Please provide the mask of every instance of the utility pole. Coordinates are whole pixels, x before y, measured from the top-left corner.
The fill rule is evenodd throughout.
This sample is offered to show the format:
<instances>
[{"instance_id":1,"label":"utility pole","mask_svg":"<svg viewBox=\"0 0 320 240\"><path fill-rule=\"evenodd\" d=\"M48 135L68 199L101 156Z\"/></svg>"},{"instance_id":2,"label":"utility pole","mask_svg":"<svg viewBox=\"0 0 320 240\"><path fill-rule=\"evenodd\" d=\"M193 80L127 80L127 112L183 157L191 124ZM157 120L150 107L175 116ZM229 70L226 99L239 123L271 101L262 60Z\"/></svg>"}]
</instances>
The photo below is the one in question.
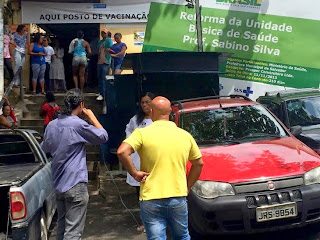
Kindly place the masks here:
<instances>
[{"instance_id":1,"label":"utility pole","mask_svg":"<svg viewBox=\"0 0 320 240\"><path fill-rule=\"evenodd\" d=\"M202 36L202 32L201 15L201 7L199 1L201 0L195 0L196 19L197 36L198 48L198 52L203 52L203 47Z\"/></svg>"}]
</instances>

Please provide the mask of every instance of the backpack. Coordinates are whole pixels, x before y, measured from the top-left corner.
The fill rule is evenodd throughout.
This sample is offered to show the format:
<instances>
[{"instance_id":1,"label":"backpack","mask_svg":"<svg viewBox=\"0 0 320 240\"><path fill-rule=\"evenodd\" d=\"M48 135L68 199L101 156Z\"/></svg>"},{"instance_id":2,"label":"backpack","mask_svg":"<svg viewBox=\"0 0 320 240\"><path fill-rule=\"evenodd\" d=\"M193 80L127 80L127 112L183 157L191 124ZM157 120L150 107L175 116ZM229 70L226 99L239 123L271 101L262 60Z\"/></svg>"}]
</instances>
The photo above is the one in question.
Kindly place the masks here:
<instances>
[{"instance_id":1,"label":"backpack","mask_svg":"<svg viewBox=\"0 0 320 240\"><path fill-rule=\"evenodd\" d=\"M51 118L50 117L50 121L54 120L54 119L58 118L58 117L62 112L60 107L56 104L54 105L56 106L53 106L49 104L50 106L53 110L53 114Z\"/></svg>"}]
</instances>

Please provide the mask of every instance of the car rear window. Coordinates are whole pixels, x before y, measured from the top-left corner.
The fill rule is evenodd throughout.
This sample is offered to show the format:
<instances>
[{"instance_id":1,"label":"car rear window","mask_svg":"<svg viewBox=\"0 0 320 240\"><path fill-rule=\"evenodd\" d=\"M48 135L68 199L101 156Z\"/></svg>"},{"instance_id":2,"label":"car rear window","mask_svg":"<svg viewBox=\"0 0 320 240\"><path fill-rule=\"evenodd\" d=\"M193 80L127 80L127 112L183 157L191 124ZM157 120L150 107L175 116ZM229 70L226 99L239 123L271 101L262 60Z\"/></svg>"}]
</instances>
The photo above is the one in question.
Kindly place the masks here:
<instances>
[{"instance_id":1,"label":"car rear window","mask_svg":"<svg viewBox=\"0 0 320 240\"><path fill-rule=\"evenodd\" d=\"M229 108L215 109L187 113L181 114L181 127L189 132L195 139L199 145L215 144L219 145L233 143L252 142L256 140L264 140L289 136L277 121L265 108L260 105L251 105L249 106L242 106Z\"/></svg>"},{"instance_id":2,"label":"car rear window","mask_svg":"<svg viewBox=\"0 0 320 240\"><path fill-rule=\"evenodd\" d=\"M37 161L36 160L32 151L27 141L20 135L11 134L9 135L0 135L0 166L3 165L10 165L19 164L30 163L34 163Z\"/></svg>"},{"instance_id":3,"label":"car rear window","mask_svg":"<svg viewBox=\"0 0 320 240\"><path fill-rule=\"evenodd\" d=\"M288 117L290 124L290 126L297 126L295 125L306 126L320 124L320 97L314 97L310 98L305 98L299 99L289 100L286 102L287 106Z\"/></svg>"}]
</instances>

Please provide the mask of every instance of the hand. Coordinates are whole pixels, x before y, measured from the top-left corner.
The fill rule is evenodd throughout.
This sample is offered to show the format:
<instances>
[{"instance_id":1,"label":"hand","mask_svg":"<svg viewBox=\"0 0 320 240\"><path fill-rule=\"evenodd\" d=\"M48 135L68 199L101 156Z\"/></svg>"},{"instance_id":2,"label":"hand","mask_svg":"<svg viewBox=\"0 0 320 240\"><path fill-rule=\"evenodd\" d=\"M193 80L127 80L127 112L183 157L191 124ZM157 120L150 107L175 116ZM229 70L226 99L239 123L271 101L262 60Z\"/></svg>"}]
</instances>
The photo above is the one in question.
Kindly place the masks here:
<instances>
[{"instance_id":1,"label":"hand","mask_svg":"<svg viewBox=\"0 0 320 240\"><path fill-rule=\"evenodd\" d=\"M144 183L149 175L150 174L142 171L137 171L133 177L136 181L143 183Z\"/></svg>"},{"instance_id":2,"label":"hand","mask_svg":"<svg viewBox=\"0 0 320 240\"><path fill-rule=\"evenodd\" d=\"M39 56L45 56L45 53L39 52L39 54L38 52Z\"/></svg>"},{"instance_id":3,"label":"hand","mask_svg":"<svg viewBox=\"0 0 320 240\"><path fill-rule=\"evenodd\" d=\"M111 57L116 57L115 54L110 54Z\"/></svg>"},{"instance_id":4,"label":"hand","mask_svg":"<svg viewBox=\"0 0 320 240\"><path fill-rule=\"evenodd\" d=\"M8 105L10 106L10 103L7 97L3 96L3 98L7 104Z\"/></svg>"},{"instance_id":5,"label":"hand","mask_svg":"<svg viewBox=\"0 0 320 240\"><path fill-rule=\"evenodd\" d=\"M92 111L92 110L85 108L83 108L83 114L89 118L91 120L93 118L95 118L95 116L93 112Z\"/></svg>"}]
</instances>

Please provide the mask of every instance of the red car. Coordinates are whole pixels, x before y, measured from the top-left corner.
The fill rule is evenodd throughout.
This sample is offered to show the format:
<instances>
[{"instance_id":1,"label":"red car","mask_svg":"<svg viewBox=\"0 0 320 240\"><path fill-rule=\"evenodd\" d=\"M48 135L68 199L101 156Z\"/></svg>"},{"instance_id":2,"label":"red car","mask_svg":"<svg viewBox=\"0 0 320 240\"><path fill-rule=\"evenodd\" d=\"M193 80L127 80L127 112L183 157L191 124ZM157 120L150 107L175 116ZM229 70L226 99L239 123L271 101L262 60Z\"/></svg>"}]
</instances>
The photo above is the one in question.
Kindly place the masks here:
<instances>
[{"instance_id":1,"label":"red car","mask_svg":"<svg viewBox=\"0 0 320 240\"><path fill-rule=\"evenodd\" d=\"M302 226L320 221L320 158L313 150L295 138L275 116L260 104L242 96L232 96L228 97L209 97L173 102L172 107L172 119L180 127L191 133L199 145L203 156L204 166L200 177L193 187L188 197L189 213L189 225L192 233L207 235L214 234L231 234L263 232ZM188 164L188 171L192 165Z\"/></svg>"}]
</instances>

